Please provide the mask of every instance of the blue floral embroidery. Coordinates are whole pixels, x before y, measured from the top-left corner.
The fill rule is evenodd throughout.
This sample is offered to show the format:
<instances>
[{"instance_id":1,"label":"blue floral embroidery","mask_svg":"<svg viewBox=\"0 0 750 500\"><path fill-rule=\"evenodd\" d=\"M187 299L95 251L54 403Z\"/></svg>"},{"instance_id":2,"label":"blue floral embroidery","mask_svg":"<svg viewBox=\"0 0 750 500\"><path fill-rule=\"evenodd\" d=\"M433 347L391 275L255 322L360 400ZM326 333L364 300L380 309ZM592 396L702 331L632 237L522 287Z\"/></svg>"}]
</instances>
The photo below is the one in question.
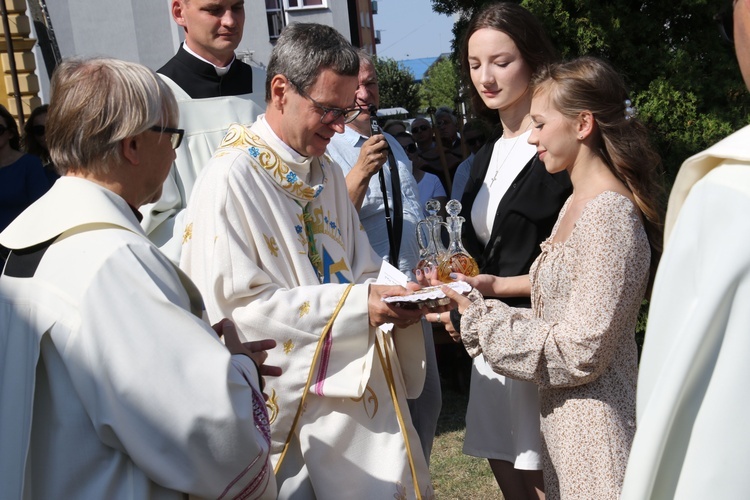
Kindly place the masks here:
<instances>
[{"instance_id":1,"label":"blue floral embroidery","mask_svg":"<svg viewBox=\"0 0 750 500\"><path fill-rule=\"evenodd\" d=\"M318 185L317 187L316 185L314 196L316 198L319 196L323 189L323 185Z\"/></svg>"},{"instance_id":2,"label":"blue floral embroidery","mask_svg":"<svg viewBox=\"0 0 750 500\"><path fill-rule=\"evenodd\" d=\"M290 183L294 183L298 180L298 176L292 171L290 171L286 176L287 183L288 182Z\"/></svg>"},{"instance_id":3,"label":"blue floral embroidery","mask_svg":"<svg viewBox=\"0 0 750 500\"><path fill-rule=\"evenodd\" d=\"M331 221L330 224L331 229L334 229L334 231L337 227L336 223L333 221Z\"/></svg>"},{"instance_id":4,"label":"blue floral embroidery","mask_svg":"<svg viewBox=\"0 0 750 500\"><path fill-rule=\"evenodd\" d=\"M301 225L297 225L296 224L295 229L297 233L297 234L301 234L303 231L303 227Z\"/></svg>"},{"instance_id":5,"label":"blue floral embroidery","mask_svg":"<svg viewBox=\"0 0 750 500\"><path fill-rule=\"evenodd\" d=\"M259 156L260 152L259 148L255 147L250 147L248 150L249 154L253 157L256 158Z\"/></svg>"}]
</instances>

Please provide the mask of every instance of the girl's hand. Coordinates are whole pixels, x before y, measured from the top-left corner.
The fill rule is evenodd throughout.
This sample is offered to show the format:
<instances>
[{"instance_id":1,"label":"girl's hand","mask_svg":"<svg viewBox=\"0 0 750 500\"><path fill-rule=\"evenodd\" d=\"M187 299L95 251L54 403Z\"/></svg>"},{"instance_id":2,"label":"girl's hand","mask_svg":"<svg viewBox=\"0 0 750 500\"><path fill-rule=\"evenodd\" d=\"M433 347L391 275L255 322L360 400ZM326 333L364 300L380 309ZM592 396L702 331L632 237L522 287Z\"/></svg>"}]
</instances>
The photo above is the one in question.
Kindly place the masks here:
<instances>
[{"instance_id":1,"label":"girl's hand","mask_svg":"<svg viewBox=\"0 0 750 500\"><path fill-rule=\"evenodd\" d=\"M453 304L457 307L460 314L463 314L464 312L472 303L471 299L455 291L447 286L442 286L441 289L445 294L445 295L451 299Z\"/></svg>"}]
</instances>

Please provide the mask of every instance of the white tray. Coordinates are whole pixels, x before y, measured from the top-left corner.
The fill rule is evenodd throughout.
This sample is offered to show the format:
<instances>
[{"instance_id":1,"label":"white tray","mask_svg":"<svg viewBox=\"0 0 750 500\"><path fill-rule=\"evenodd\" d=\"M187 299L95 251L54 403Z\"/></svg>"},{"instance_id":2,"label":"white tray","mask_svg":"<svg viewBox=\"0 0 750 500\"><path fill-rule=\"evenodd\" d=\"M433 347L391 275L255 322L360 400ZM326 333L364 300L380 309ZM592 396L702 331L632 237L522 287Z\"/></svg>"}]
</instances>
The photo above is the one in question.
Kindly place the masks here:
<instances>
[{"instance_id":1,"label":"white tray","mask_svg":"<svg viewBox=\"0 0 750 500\"><path fill-rule=\"evenodd\" d=\"M442 286L447 286L453 290L461 294L466 294L470 292L472 288L469 284L463 281L456 281L443 285L426 287L422 289L406 295L400 296L391 296L381 299L385 302L398 304L406 306L408 305L416 307L424 306L429 307L435 307L448 304L450 300L441 289Z\"/></svg>"}]
</instances>

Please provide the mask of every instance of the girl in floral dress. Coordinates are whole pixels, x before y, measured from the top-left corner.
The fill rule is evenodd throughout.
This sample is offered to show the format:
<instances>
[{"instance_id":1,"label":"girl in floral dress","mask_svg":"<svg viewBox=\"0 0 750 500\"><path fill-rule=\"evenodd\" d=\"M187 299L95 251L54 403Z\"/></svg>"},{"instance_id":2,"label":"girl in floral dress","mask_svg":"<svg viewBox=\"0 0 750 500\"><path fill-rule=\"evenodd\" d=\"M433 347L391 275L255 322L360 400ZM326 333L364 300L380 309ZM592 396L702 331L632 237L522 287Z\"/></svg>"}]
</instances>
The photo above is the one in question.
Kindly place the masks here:
<instances>
[{"instance_id":1,"label":"girl in floral dress","mask_svg":"<svg viewBox=\"0 0 750 500\"><path fill-rule=\"evenodd\" d=\"M528 275L506 278L481 276L477 279L489 281L496 297L511 296L520 289L531 290L532 309L511 308L500 300L485 300L475 289L467 298L446 290L459 306L461 338L471 356L484 355L493 370L506 376L534 382L540 390L545 485L547 498L618 498L635 429L635 395L637 372L637 353L634 335L638 312L660 254L661 214L659 207L659 158L650 145L645 128L636 118L620 75L608 64L595 58L586 57L544 68L532 81L533 97L530 112L533 129L530 139L549 173L568 171L574 189Z\"/></svg>"}]
</instances>

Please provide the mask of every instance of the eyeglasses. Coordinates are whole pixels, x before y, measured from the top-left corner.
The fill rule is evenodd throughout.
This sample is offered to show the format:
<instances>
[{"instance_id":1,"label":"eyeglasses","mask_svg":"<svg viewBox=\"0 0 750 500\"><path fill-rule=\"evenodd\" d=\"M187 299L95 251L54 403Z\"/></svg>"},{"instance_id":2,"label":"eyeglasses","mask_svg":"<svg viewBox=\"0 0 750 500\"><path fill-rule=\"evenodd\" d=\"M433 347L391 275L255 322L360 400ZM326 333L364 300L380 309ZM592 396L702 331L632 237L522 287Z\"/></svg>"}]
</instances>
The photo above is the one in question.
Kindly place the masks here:
<instances>
[{"instance_id":1,"label":"eyeglasses","mask_svg":"<svg viewBox=\"0 0 750 500\"><path fill-rule=\"evenodd\" d=\"M426 131L432 128L428 125L421 125L419 126L413 126L411 130L412 134L416 134L417 133Z\"/></svg>"},{"instance_id":2,"label":"eyeglasses","mask_svg":"<svg viewBox=\"0 0 750 500\"><path fill-rule=\"evenodd\" d=\"M153 126L149 130L165 134L170 134L170 140L172 149L177 149L180 145L184 136L185 130L181 129L167 127Z\"/></svg>"},{"instance_id":3,"label":"eyeglasses","mask_svg":"<svg viewBox=\"0 0 750 500\"><path fill-rule=\"evenodd\" d=\"M733 36L733 20L734 6L735 2L729 2L719 13L714 16L714 21L716 21L722 38L726 41L732 44L734 43Z\"/></svg>"},{"instance_id":4,"label":"eyeglasses","mask_svg":"<svg viewBox=\"0 0 750 500\"><path fill-rule=\"evenodd\" d=\"M301 88L301 87L291 80L287 78L291 85L295 87L296 91L301 95L313 103L322 113L320 124L329 125L343 117L345 124L352 122L361 113L362 109L360 108L338 108L325 106L319 103L305 92Z\"/></svg>"},{"instance_id":5,"label":"eyeglasses","mask_svg":"<svg viewBox=\"0 0 750 500\"><path fill-rule=\"evenodd\" d=\"M31 132L36 136L44 136L46 132L46 127L43 125L35 125L31 127Z\"/></svg>"}]
</instances>

